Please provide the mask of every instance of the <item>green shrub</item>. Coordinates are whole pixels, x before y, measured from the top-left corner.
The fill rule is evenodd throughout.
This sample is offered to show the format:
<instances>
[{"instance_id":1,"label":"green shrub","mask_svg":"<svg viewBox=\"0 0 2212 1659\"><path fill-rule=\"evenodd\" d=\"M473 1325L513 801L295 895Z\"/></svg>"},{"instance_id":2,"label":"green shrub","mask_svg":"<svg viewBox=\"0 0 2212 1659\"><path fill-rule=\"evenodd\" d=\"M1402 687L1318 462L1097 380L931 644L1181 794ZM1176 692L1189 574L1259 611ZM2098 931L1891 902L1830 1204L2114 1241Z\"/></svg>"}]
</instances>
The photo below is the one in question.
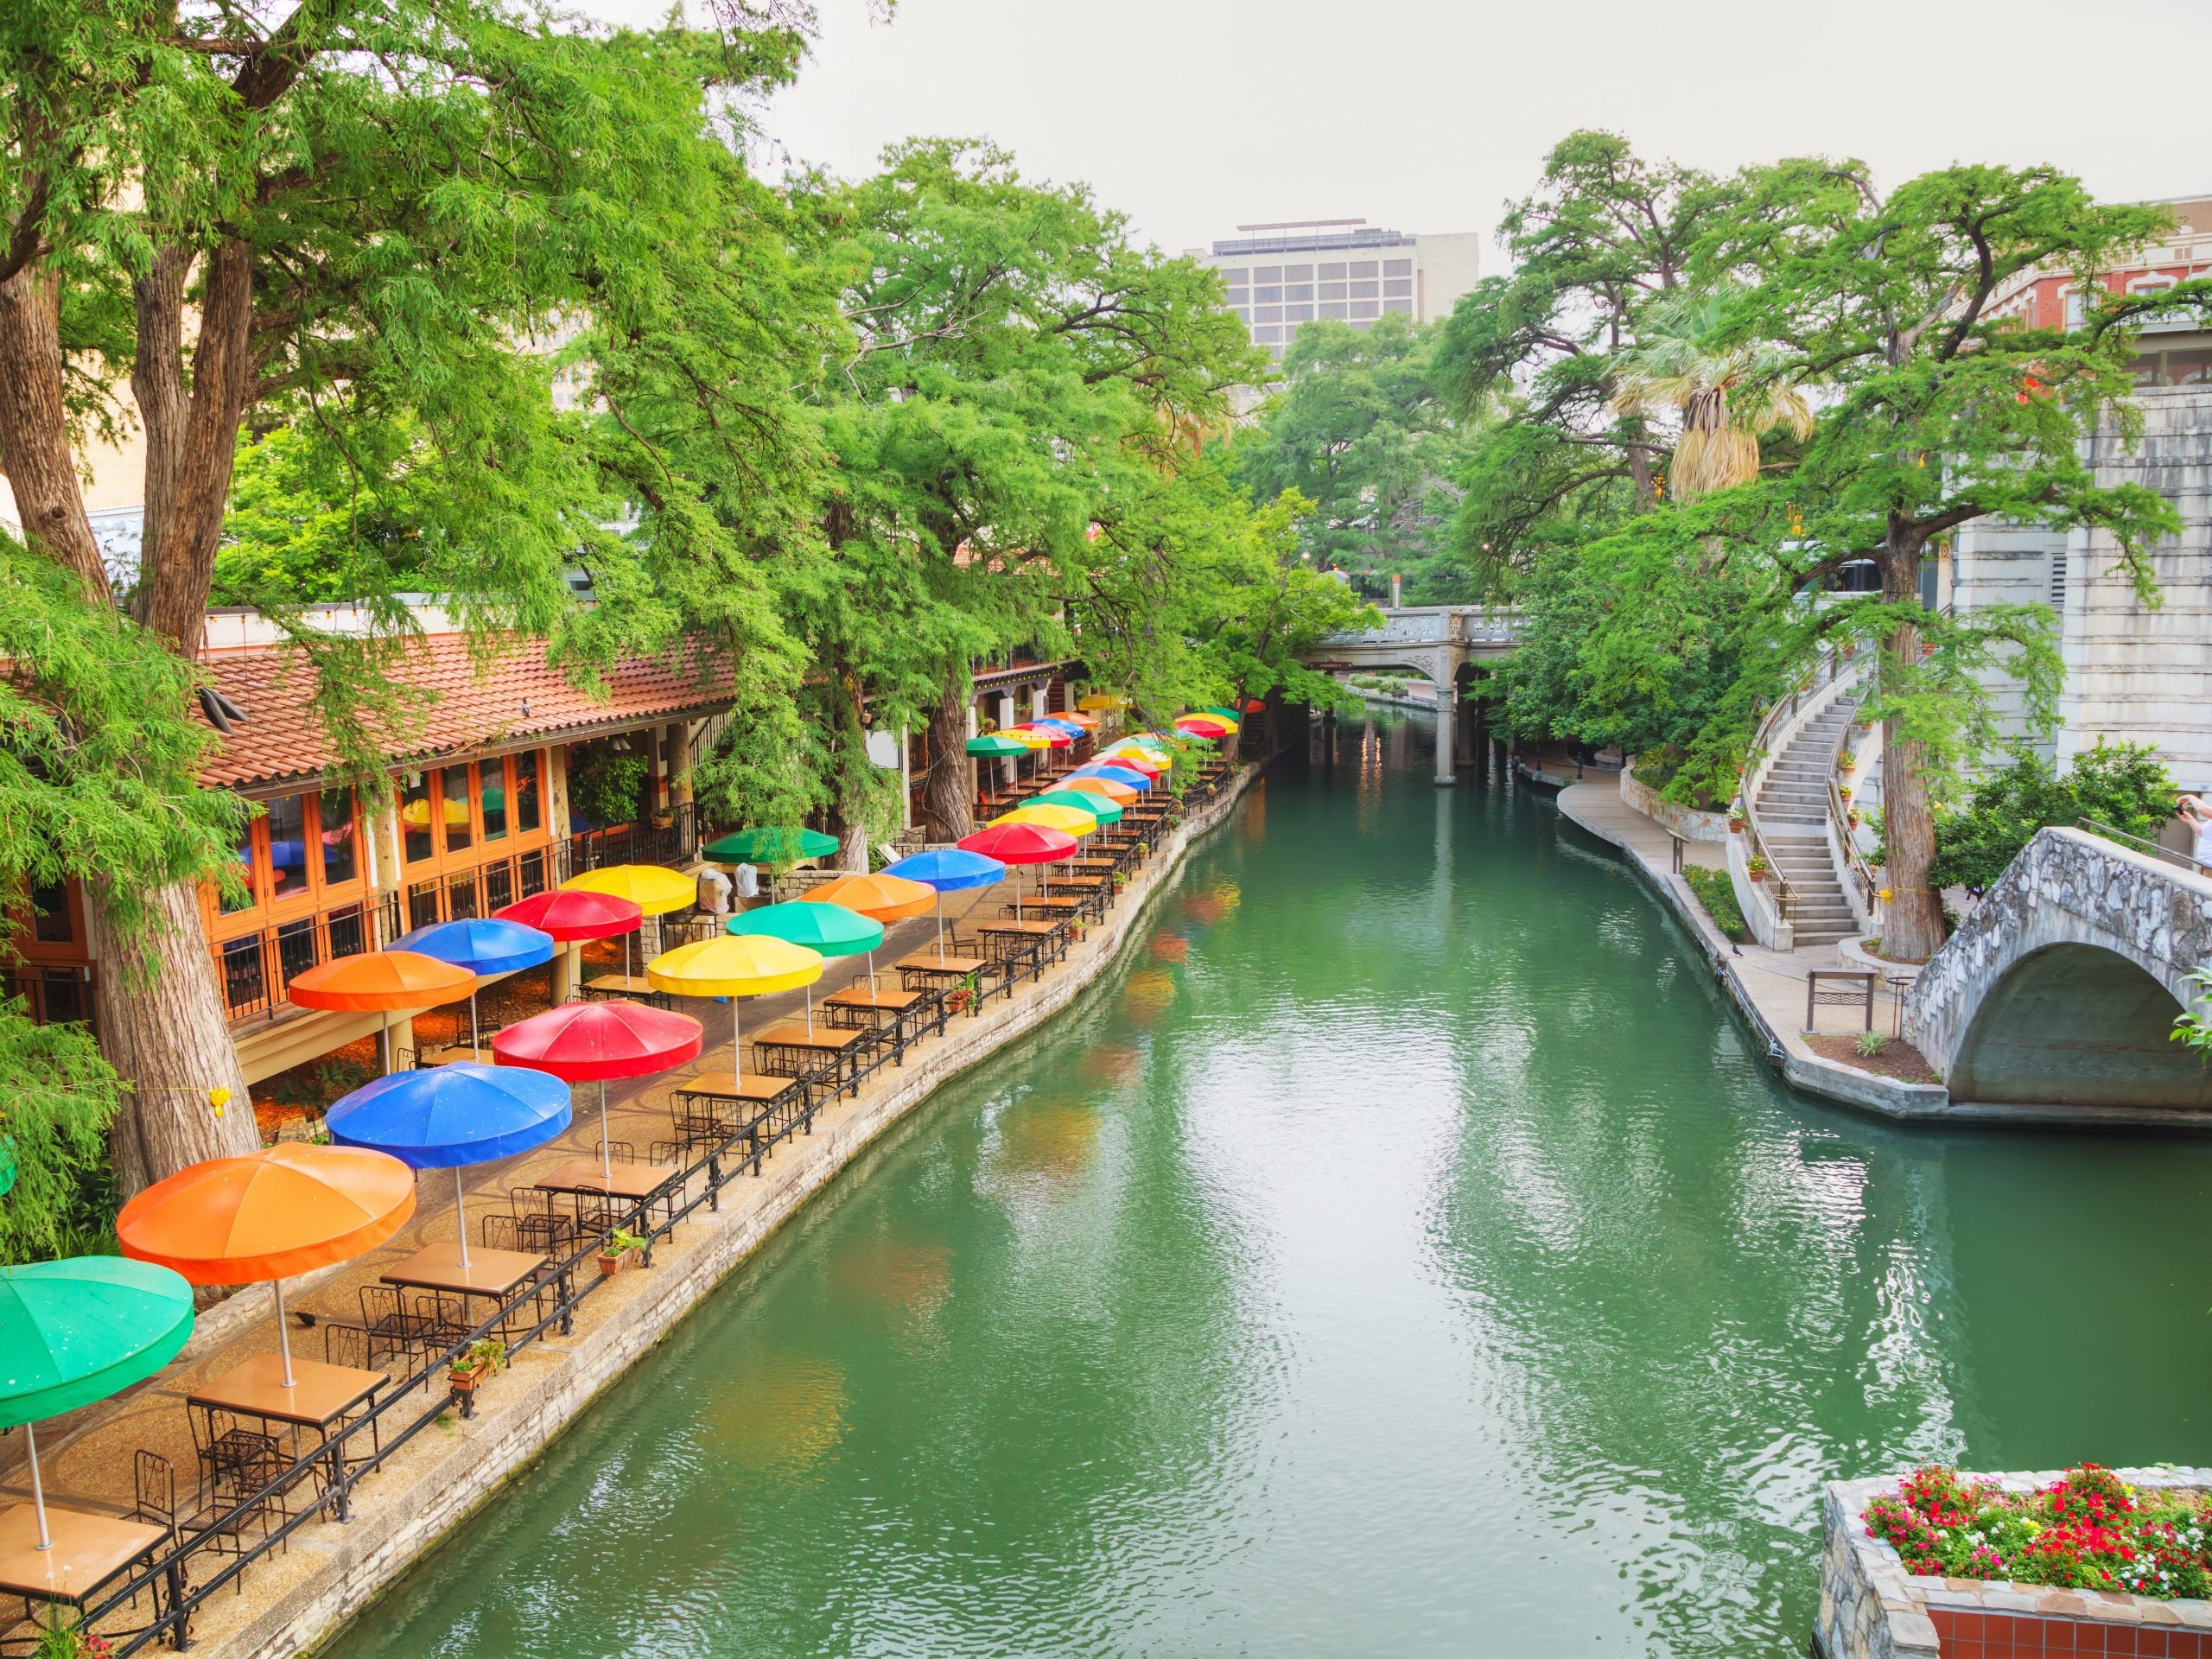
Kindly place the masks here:
<instances>
[{"instance_id":1,"label":"green shrub","mask_svg":"<svg viewBox=\"0 0 2212 1659\"><path fill-rule=\"evenodd\" d=\"M2077 756L2071 769L2062 778L2049 761L2028 751L2016 751L2011 764L1981 779L1966 808L1936 813L1937 854L1931 873L1932 886L1987 889L2012 861L2044 826L2072 826L2079 818L2088 817L2126 834L2152 839L2174 811L2176 787L2151 747L2107 743L2101 739L2094 748Z\"/></svg>"},{"instance_id":2,"label":"green shrub","mask_svg":"<svg viewBox=\"0 0 2212 1659\"><path fill-rule=\"evenodd\" d=\"M639 753L622 753L594 745L569 768L569 785L570 801L596 826L632 823L639 817L643 786L651 766L646 756Z\"/></svg>"},{"instance_id":3,"label":"green shrub","mask_svg":"<svg viewBox=\"0 0 2212 1659\"><path fill-rule=\"evenodd\" d=\"M1742 942L1750 937L1750 931L1733 891L1732 883L1727 871L1690 867L1683 871L1684 878L1719 930L1732 941Z\"/></svg>"}]
</instances>

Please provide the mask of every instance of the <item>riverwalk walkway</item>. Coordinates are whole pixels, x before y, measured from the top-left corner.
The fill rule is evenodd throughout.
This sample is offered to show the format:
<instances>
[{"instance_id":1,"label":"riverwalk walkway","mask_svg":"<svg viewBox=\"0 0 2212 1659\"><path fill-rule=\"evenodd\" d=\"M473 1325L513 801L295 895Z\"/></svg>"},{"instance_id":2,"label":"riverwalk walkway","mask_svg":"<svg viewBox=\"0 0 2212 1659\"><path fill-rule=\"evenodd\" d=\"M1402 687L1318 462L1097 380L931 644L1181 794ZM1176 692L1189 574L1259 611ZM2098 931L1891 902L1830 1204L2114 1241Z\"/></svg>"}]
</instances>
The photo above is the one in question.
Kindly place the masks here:
<instances>
[{"instance_id":1,"label":"riverwalk walkway","mask_svg":"<svg viewBox=\"0 0 2212 1659\"><path fill-rule=\"evenodd\" d=\"M1673 873L1673 837L1669 830L1623 800L1615 774L1563 787L1556 798L1562 815L1584 830L1614 845L1698 938L1715 973L1790 1083L1808 1091L1896 1118L1946 1116L1949 1096L1940 1084L1910 1084L1840 1063L1815 1052L1804 1039L1808 974L1840 966L1835 946L1823 944L1783 952L1722 936L1684 879ZM1815 1007L1819 1031L1846 1034L1864 1025L1861 1007ZM1726 849L1717 842L1684 842L1684 861L1697 868L1725 869ZM1885 986L1876 991L1875 1029L1894 1031L1898 1015L1897 996Z\"/></svg>"},{"instance_id":2,"label":"riverwalk walkway","mask_svg":"<svg viewBox=\"0 0 2212 1659\"><path fill-rule=\"evenodd\" d=\"M1155 895L1172 885L1190 842L1224 821L1262 770L1249 764L1160 840L1104 917L1057 961L906 1050L902 1065L883 1066L816 1111L809 1131L777 1146L752 1174L725 1173L712 1210L702 1205L654 1243L648 1268L620 1272L575 1305L573 1332L549 1332L515 1352L506 1370L481 1382L470 1417L450 1412L390 1455L353 1490L349 1522L308 1517L286 1542L194 1613L194 1649L213 1659L275 1659L315 1646L543 1449L799 1207L880 1135L949 1081L1047 1020L1111 965ZM53 1424L41 1447L48 1498L118 1514L133 1506L135 1470L142 1448L169 1460L181 1489L197 1463L186 1402L197 1385L270 1348L269 1294L254 1286L207 1314L187 1351L146 1385ZM414 1218L379 1250L290 1285L295 1353L321 1358L317 1322L353 1319L362 1291L409 1253L456 1236L450 1175L429 1172ZM645 1150L671 1135L671 1094L696 1073L733 1069L726 1009L700 1005L710 1045L696 1061L657 1077L608 1088L609 1140ZM575 1128L560 1141L475 1175L469 1194L471 1225L562 1162L597 1148L596 1093L580 1089ZM880 975L901 956L929 947L936 923L927 916L896 925L876 956ZM983 919L1013 896L1004 887L948 897L947 923ZM29 1497L17 1436L0 1443L0 1503ZM748 1033L803 1008L802 994L747 1000L743 1014ZM823 976L815 999L867 977L867 964L857 957ZM221 1565L217 1554L194 1570L196 1580Z\"/></svg>"}]
</instances>

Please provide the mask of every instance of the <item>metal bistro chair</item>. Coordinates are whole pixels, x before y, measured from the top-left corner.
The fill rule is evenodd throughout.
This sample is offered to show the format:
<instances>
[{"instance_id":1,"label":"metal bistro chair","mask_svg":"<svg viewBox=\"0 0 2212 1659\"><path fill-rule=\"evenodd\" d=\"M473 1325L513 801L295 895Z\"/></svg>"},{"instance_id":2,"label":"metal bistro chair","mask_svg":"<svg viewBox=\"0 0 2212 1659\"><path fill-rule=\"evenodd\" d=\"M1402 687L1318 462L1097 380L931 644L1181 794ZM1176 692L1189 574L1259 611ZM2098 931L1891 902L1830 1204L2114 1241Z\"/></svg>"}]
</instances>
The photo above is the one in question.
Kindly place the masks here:
<instances>
[{"instance_id":1,"label":"metal bistro chair","mask_svg":"<svg viewBox=\"0 0 2212 1659\"><path fill-rule=\"evenodd\" d=\"M188 1494L187 1509L181 1511L177 1502L174 1465L168 1457L141 1448L134 1455L134 1506L128 1518L168 1530L173 1545L222 1555L243 1556L267 1531L267 1503L242 1506L237 1502L206 1503L199 1493ZM172 1585L173 1591L189 1589L181 1568ZM232 1580L233 1593L243 1593L244 1574Z\"/></svg>"}]
</instances>

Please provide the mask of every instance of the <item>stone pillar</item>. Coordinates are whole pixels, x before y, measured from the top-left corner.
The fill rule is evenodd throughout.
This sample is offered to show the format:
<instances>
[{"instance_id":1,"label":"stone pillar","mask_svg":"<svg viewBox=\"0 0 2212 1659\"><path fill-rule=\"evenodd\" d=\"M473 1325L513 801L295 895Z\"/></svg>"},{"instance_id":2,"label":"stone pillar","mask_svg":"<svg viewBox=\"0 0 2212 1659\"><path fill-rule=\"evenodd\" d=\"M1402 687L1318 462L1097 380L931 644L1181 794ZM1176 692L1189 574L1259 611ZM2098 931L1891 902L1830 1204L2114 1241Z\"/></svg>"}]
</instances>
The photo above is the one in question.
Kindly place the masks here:
<instances>
[{"instance_id":1,"label":"stone pillar","mask_svg":"<svg viewBox=\"0 0 2212 1659\"><path fill-rule=\"evenodd\" d=\"M1450 687L1442 687L1437 702L1437 722L1435 773L1434 782L1439 787L1455 785L1454 759L1456 742L1455 702Z\"/></svg>"},{"instance_id":2,"label":"stone pillar","mask_svg":"<svg viewBox=\"0 0 2212 1659\"><path fill-rule=\"evenodd\" d=\"M998 697L997 726L1001 732L1015 722L1015 701L1011 692L1001 692ZM1005 759L999 763L1001 783L1010 789L1018 779L1019 758Z\"/></svg>"},{"instance_id":3,"label":"stone pillar","mask_svg":"<svg viewBox=\"0 0 2212 1659\"><path fill-rule=\"evenodd\" d=\"M550 993L552 1001L556 1006L571 1000L582 979L581 959L582 947L581 942L569 944L556 950L550 962L551 979Z\"/></svg>"}]
</instances>

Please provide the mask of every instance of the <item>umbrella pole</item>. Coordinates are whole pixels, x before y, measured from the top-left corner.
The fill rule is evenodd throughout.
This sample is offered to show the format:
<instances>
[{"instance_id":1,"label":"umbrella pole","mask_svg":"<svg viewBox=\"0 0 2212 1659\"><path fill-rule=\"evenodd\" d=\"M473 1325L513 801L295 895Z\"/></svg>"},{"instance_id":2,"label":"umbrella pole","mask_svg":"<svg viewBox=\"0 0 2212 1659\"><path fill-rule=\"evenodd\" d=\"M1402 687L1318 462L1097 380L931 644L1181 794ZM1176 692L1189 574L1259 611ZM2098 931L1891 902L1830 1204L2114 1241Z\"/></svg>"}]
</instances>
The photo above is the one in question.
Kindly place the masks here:
<instances>
[{"instance_id":1,"label":"umbrella pole","mask_svg":"<svg viewBox=\"0 0 2212 1659\"><path fill-rule=\"evenodd\" d=\"M810 982L804 989L806 1016L806 1028L809 1039L812 1039L814 1033L811 1010L811 990Z\"/></svg>"},{"instance_id":2,"label":"umbrella pole","mask_svg":"<svg viewBox=\"0 0 2212 1659\"><path fill-rule=\"evenodd\" d=\"M283 1386L289 1389L296 1386L286 1325L286 1312L281 1278L271 1281L276 1306L283 1373Z\"/></svg>"},{"instance_id":3,"label":"umbrella pole","mask_svg":"<svg viewBox=\"0 0 2212 1659\"><path fill-rule=\"evenodd\" d=\"M874 997L877 994L877 984L873 957L872 948L867 954L870 996Z\"/></svg>"},{"instance_id":4,"label":"umbrella pole","mask_svg":"<svg viewBox=\"0 0 2212 1659\"><path fill-rule=\"evenodd\" d=\"M465 1211L465 1202L460 1166L456 1166L453 1169L459 1237L460 1262L464 1273L469 1269L470 1262Z\"/></svg>"},{"instance_id":5,"label":"umbrella pole","mask_svg":"<svg viewBox=\"0 0 2212 1659\"><path fill-rule=\"evenodd\" d=\"M938 952L941 963L944 959L946 953L944 936L944 924L942 907L942 889L933 889L935 895Z\"/></svg>"},{"instance_id":6,"label":"umbrella pole","mask_svg":"<svg viewBox=\"0 0 2212 1659\"><path fill-rule=\"evenodd\" d=\"M599 1081L599 1103L601 1132L602 1171L604 1182L611 1187L611 1147L607 1112L605 1083L603 1078Z\"/></svg>"},{"instance_id":7,"label":"umbrella pole","mask_svg":"<svg viewBox=\"0 0 2212 1659\"><path fill-rule=\"evenodd\" d=\"M480 1043L476 988L473 982L469 1001L471 1018L471 1060L480 1058L479 1052Z\"/></svg>"},{"instance_id":8,"label":"umbrella pole","mask_svg":"<svg viewBox=\"0 0 2212 1659\"><path fill-rule=\"evenodd\" d=\"M25 1431L30 1483L36 1520L37 1539L36 1548L43 1552L53 1548L43 1497L34 1423L27 1421L23 1426Z\"/></svg>"},{"instance_id":9,"label":"umbrella pole","mask_svg":"<svg viewBox=\"0 0 2212 1659\"><path fill-rule=\"evenodd\" d=\"M742 1046L740 1008L741 999L734 993L729 998L733 1017L733 1059L734 1077L741 1084L742 1080Z\"/></svg>"}]
</instances>

